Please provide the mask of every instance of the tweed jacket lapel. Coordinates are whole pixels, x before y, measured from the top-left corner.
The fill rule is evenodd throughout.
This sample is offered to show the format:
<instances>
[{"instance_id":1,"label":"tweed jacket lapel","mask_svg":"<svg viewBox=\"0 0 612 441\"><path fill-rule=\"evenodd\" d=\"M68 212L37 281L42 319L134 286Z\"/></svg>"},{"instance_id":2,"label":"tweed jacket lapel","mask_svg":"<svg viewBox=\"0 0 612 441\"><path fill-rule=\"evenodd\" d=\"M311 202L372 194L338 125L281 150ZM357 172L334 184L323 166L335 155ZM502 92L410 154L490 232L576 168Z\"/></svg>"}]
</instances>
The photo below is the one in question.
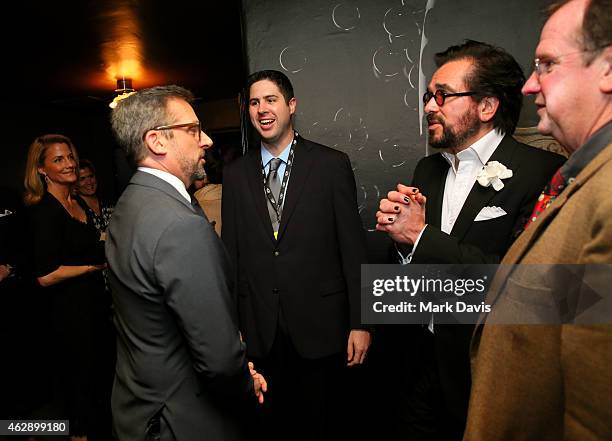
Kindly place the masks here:
<instances>
[{"instance_id":1,"label":"tweed jacket lapel","mask_svg":"<svg viewBox=\"0 0 612 441\"><path fill-rule=\"evenodd\" d=\"M612 142L606 148L589 163L555 200L549 207L540 214L535 223L532 223L519 237L515 243L509 250L504 258L502 263L514 264L520 262L526 253L545 230L561 209L577 190L585 184L597 171L601 166L612 159Z\"/></svg>"},{"instance_id":2,"label":"tweed jacket lapel","mask_svg":"<svg viewBox=\"0 0 612 441\"><path fill-rule=\"evenodd\" d=\"M581 188L597 171L601 166L612 160L612 142L603 151L592 160L553 202L550 206L543 211L534 223L533 223L520 235L505 255L501 263L500 269L496 275L487 297L487 303L493 305L497 299L500 293L504 290L506 282L512 271L512 265L519 264L538 238L543 234L548 226L554 219L562 208L577 190ZM481 315L479 319L475 333L477 333L480 326L484 324L485 316Z\"/></svg>"}]
</instances>

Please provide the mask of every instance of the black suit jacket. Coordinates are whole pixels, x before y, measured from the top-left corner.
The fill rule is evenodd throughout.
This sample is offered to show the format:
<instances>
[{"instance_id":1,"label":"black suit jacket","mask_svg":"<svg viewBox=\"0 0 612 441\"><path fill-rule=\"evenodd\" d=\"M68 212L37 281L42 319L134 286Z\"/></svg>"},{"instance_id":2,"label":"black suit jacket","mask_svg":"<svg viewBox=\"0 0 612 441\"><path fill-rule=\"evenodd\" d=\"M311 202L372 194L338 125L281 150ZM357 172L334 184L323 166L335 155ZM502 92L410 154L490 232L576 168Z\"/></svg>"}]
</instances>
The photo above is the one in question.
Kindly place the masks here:
<instances>
[{"instance_id":1,"label":"black suit jacket","mask_svg":"<svg viewBox=\"0 0 612 441\"><path fill-rule=\"evenodd\" d=\"M503 180L504 186L499 192L492 187L485 187L475 182L449 235L440 230L445 181L450 165L439 152L423 159L417 165L412 183L427 197L426 216L427 226L412 257L412 264L498 263L521 231L542 191L554 173L566 160L562 156L519 143L510 136L505 136L489 160L499 162L513 171L513 177ZM436 324L434 334L436 363L445 404L459 426L465 424L470 388L469 347L473 326L461 326ZM486 206L501 207L507 214L491 220L474 221L478 213Z\"/></svg>"},{"instance_id":2,"label":"black suit jacket","mask_svg":"<svg viewBox=\"0 0 612 441\"><path fill-rule=\"evenodd\" d=\"M229 263L222 244L204 215L196 210L173 186L155 176L138 170L116 205L108 230L106 249L118 337L116 373L112 397L113 422L119 439L132 441L143 440L156 430L154 422L159 419L161 440L172 439L189 441L198 439L235 440L244 439L236 412L246 397L253 395L253 384L246 363L246 350L239 338L235 302L229 284Z\"/></svg>"},{"instance_id":3,"label":"black suit jacket","mask_svg":"<svg viewBox=\"0 0 612 441\"><path fill-rule=\"evenodd\" d=\"M475 182L449 236L440 230L442 206L446 176L450 166L440 153L423 158L417 165L412 183L416 187L427 197L426 218L427 226L412 257L412 263L495 263L499 262L526 222L541 192L554 173L565 161L564 157L519 143L510 136L505 136L489 160L499 162L513 171L513 177L503 180L504 186L499 192L491 186L485 187ZM508 214L494 219L475 222L476 215L486 206L494 206L502 208Z\"/></svg>"},{"instance_id":4,"label":"black suit jacket","mask_svg":"<svg viewBox=\"0 0 612 441\"><path fill-rule=\"evenodd\" d=\"M263 357L269 353L274 339L281 307L291 340L299 354L306 358L314 359L346 351L349 330L360 327L360 265L366 262L364 233L357 207L355 182L348 155L299 137L295 147L295 156L288 185L277 241L274 237L263 188L260 149L256 148L230 165L224 172L222 208L223 229L222 238L235 264L239 302L240 327L250 356Z\"/></svg>"}]
</instances>

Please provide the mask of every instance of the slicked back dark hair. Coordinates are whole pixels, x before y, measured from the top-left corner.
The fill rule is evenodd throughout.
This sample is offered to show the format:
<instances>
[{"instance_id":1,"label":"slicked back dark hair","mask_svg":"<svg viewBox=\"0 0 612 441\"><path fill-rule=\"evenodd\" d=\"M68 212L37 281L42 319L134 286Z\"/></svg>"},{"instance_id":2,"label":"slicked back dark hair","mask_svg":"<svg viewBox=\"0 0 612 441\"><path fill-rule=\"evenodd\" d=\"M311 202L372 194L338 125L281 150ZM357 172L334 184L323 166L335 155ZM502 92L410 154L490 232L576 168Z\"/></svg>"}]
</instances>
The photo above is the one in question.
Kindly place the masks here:
<instances>
[{"instance_id":1,"label":"slicked back dark hair","mask_svg":"<svg viewBox=\"0 0 612 441\"><path fill-rule=\"evenodd\" d=\"M259 81L268 80L276 84L284 97L287 104L294 96L294 92L293 87L288 77L280 71L272 70L261 70L252 74L247 78L246 87L246 92L247 100L250 99L250 89L253 84Z\"/></svg>"},{"instance_id":2,"label":"slicked back dark hair","mask_svg":"<svg viewBox=\"0 0 612 441\"><path fill-rule=\"evenodd\" d=\"M492 121L495 128L502 133L509 134L513 133L518 122L522 105L522 96L521 89L526 80L519 63L504 49L473 40L465 40L464 44L452 46L442 52L435 54L436 65L440 67L448 62L467 59L473 61L473 69L463 78L468 91L474 91L473 99L479 101L485 97L496 97L499 101L499 106Z\"/></svg>"},{"instance_id":3,"label":"slicked back dark hair","mask_svg":"<svg viewBox=\"0 0 612 441\"><path fill-rule=\"evenodd\" d=\"M607 47L612 46L612 12L612 0L591 0L586 7L580 34L577 36L579 44L585 52L584 61L588 65ZM554 2L547 8L547 19L563 6L573 0L563 0Z\"/></svg>"}]
</instances>

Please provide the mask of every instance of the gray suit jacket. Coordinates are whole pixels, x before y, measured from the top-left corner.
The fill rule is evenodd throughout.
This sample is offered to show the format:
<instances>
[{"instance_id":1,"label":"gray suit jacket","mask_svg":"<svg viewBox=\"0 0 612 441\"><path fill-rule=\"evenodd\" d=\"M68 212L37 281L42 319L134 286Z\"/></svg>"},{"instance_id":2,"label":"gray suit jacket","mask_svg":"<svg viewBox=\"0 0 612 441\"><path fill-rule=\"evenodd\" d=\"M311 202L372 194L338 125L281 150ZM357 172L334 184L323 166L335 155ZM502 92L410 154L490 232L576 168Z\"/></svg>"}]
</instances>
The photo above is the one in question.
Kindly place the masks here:
<instances>
[{"instance_id":1,"label":"gray suit jacket","mask_svg":"<svg viewBox=\"0 0 612 441\"><path fill-rule=\"evenodd\" d=\"M134 441L147 439L149 433L158 430L154 421L160 420L161 439L192 440L200 439L229 440L243 439L237 412L253 389L252 380L248 371L244 344L240 341L236 313L236 302L228 285L228 260L222 244L202 212L198 213L172 186L160 179L144 172L136 172L117 204L108 231L106 250L115 311L115 324L118 332L116 373L112 397L113 422L120 440Z\"/></svg>"}]
</instances>

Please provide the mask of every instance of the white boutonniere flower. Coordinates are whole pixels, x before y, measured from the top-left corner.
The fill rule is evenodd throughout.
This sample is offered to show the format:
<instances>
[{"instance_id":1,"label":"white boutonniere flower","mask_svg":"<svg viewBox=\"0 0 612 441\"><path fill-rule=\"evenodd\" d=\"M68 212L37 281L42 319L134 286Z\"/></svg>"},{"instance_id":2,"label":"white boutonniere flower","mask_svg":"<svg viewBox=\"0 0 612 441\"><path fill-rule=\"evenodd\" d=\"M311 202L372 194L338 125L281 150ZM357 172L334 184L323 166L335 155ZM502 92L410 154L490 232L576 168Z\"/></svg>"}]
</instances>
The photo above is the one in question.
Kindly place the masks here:
<instances>
[{"instance_id":1,"label":"white boutonniere flower","mask_svg":"<svg viewBox=\"0 0 612 441\"><path fill-rule=\"evenodd\" d=\"M497 161L489 161L482 169L477 176L477 180L479 184L485 187L493 186L496 191L500 191L504 186L502 179L507 179L513 176L513 172L504 165Z\"/></svg>"}]
</instances>

